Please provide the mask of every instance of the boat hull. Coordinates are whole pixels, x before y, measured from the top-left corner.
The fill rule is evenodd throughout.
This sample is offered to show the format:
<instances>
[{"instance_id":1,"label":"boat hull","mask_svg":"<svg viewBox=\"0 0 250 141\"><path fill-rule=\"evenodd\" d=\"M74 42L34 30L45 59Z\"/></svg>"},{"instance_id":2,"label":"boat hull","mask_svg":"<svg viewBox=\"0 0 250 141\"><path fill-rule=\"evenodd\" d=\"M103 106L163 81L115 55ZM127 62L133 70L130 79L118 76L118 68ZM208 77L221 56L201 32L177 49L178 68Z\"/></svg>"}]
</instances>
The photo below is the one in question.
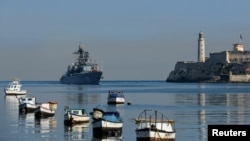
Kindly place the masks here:
<instances>
[{"instance_id":1,"label":"boat hull","mask_svg":"<svg viewBox=\"0 0 250 141\"><path fill-rule=\"evenodd\" d=\"M114 137L121 137L122 135L122 129L123 123L121 122L114 122L102 120L97 120L92 122L93 124L93 136L97 137L97 138Z\"/></svg>"},{"instance_id":2,"label":"boat hull","mask_svg":"<svg viewBox=\"0 0 250 141\"><path fill-rule=\"evenodd\" d=\"M21 104L19 106L19 112L26 112L24 113L34 112L37 107L35 104L25 103Z\"/></svg>"},{"instance_id":3,"label":"boat hull","mask_svg":"<svg viewBox=\"0 0 250 141\"><path fill-rule=\"evenodd\" d=\"M60 79L60 83L63 84L82 84L97 85L99 84L102 74L102 72L90 72L86 73L76 73L69 76L64 76Z\"/></svg>"},{"instance_id":4,"label":"boat hull","mask_svg":"<svg viewBox=\"0 0 250 141\"><path fill-rule=\"evenodd\" d=\"M5 94L8 95L24 95L28 92L25 90L17 91L9 90L5 90Z\"/></svg>"},{"instance_id":5,"label":"boat hull","mask_svg":"<svg viewBox=\"0 0 250 141\"><path fill-rule=\"evenodd\" d=\"M124 104L125 103L125 99L120 97L110 97L112 98L108 98L108 104Z\"/></svg>"},{"instance_id":6,"label":"boat hull","mask_svg":"<svg viewBox=\"0 0 250 141\"><path fill-rule=\"evenodd\" d=\"M35 117L39 118L42 117L51 117L55 115L55 111L47 110L49 109L44 109L40 107L38 107L35 111Z\"/></svg>"},{"instance_id":7,"label":"boat hull","mask_svg":"<svg viewBox=\"0 0 250 141\"><path fill-rule=\"evenodd\" d=\"M175 133L173 132L168 132L157 130L153 130L149 128L145 129L142 129L136 130L136 140L139 141L175 141Z\"/></svg>"},{"instance_id":8,"label":"boat hull","mask_svg":"<svg viewBox=\"0 0 250 141\"><path fill-rule=\"evenodd\" d=\"M64 117L64 123L67 125L78 124L85 123L89 123L90 119L90 117L89 116L85 116L70 114L65 114Z\"/></svg>"}]
</instances>

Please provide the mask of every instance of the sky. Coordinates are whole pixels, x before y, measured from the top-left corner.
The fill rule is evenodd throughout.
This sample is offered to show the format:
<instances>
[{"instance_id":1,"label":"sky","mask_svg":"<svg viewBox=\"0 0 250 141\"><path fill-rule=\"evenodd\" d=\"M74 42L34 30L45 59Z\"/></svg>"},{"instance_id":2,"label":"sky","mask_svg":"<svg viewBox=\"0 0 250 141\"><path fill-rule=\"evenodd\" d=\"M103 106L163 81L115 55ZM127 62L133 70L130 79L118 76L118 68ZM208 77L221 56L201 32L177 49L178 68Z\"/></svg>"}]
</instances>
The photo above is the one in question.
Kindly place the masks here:
<instances>
[{"instance_id":1,"label":"sky","mask_svg":"<svg viewBox=\"0 0 250 141\"><path fill-rule=\"evenodd\" d=\"M90 52L90 57L100 64L102 68L104 78L101 80L161 80L165 81L169 74L174 68L177 61L197 61L198 33L202 31L205 37L206 54L207 58L211 52L217 52L234 49L232 44L239 42L241 34L245 50L250 50L250 20L249 16L250 10L250 0L186 0L128 0L124 1L114 0L42 0L38 1L30 0L0 0L0 81L10 80L14 77L18 77L22 80L59 80L66 70L68 65L75 61L75 56L71 53L77 50L80 43L83 44L85 49Z\"/></svg>"}]
</instances>

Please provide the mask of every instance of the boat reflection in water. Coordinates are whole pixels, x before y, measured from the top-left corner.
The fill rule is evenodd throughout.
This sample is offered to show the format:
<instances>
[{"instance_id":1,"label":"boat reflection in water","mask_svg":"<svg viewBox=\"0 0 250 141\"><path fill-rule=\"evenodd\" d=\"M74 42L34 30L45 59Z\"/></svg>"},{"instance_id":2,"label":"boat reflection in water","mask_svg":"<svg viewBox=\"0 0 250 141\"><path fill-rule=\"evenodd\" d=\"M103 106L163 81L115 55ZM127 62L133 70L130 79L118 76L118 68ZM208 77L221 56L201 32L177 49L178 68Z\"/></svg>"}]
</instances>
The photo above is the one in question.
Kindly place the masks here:
<instances>
[{"instance_id":1,"label":"boat reflection in water","mask_svg":"<svg viewBox=\"0 0 250 141\"><path fill-rule=\"evenodd\" d=\"M90 123L81 123L79 124L69 125L65 125L64 128L64 132L65 140L81 140L89 138L88 136L89 126Z\"/></svg>"},{"instance_id":2,"label":"boat reflection in water","mask_svg":"<svg viewBox=\"0 0 250 141\"><path fill-rule=\"evenodd\" d=\"M26 130L30 129L26 127L30 127L31 129L32 131L35 126L34 122L35 120L35 118L34 113L26 113L28 114L24 113L19 113L19 124L21 127L25 127Z\"/></svg>"},{"instance_id":3,"label":"boat reflection in water","mask_svg":"<svg viewBox=\"0 0 250 141\"><path fill-rule=\"evenodd\" d=\"M97 138L94 136L93 135L92 141L122 141L124 140L120 137L111 137L101 138Z\"/></svg>"},{"instance_id":4,"label":"boat reflection in water","mask_svg":"<svg viewBox=\"0 0 250 141\"><path fill-rule=\"evenodd\" d=\"M17 113L16 111L18 111L18 107L19 103L18 99L26 96L24 95L6 95L5 98L6 106L8 111L14 112Z\"/></svg>"},{"instance_id":5,"label":"boat reflection in water","mask_svg":"<svg viewBox=\"0 0 250 141\"><path fill-rule=\"evenodd\" d=\"M35 129L36 131L34 132L39 133L48 133L52 135L54 134L52 133L56 131L53 129L55 129L57 125L57 121L56 121L55 117L48 117L44 118L35 118Z\"/></svg>"},{"instance_id":6,"label":"boat reflection in water","mask_svg":"<svg viewBox=\"0 0 250 141\"><path fill-rule=\"evenodd\" d=\"M21 95L19 96L10 95L6 95L5 98L5 103L6 111L2 111L2 114L5 114L6 118L10 119L14 123L15 120L19 118L19 114L18 110L19 112L18 104L19 106L18 98L23 97L25 96Z\"/></svg>"}]
</instances>

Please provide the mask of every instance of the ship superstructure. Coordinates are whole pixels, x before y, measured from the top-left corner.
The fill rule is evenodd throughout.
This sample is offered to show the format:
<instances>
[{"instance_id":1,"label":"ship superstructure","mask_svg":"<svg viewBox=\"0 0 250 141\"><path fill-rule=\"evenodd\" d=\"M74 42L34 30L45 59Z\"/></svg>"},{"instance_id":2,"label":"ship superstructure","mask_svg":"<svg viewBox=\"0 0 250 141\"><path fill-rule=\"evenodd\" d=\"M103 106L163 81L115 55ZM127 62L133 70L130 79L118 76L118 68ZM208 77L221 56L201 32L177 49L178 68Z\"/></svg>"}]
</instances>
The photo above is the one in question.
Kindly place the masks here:
<instances>
[{"instance_id":1,"label":"ship superstructure","mask_svg":"<svg viewBox=\"0 0 250 141\"><path fill-rule=\"evenodd\" d=\"M72 53L78 55L76 62L75 62L68 66L68 68L65 74L63 74L60 80L61 83L64 84L85 84L98 85L102 76L103 73L101 69L97 63L95 62L97 61L92 61L89 57L89 52L84 50L82 45L80 44L78 50Z\"/></svg>"}]
</instances>

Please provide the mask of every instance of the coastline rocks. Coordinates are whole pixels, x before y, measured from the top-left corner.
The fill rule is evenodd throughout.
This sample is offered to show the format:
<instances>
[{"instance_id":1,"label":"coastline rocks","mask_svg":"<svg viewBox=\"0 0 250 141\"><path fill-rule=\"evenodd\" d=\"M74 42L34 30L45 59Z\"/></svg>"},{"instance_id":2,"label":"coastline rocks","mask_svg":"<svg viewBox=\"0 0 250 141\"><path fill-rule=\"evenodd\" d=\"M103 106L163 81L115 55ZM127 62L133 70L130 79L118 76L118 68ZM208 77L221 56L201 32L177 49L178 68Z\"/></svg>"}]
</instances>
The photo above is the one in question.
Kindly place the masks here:
<instances>
[{"instance_id":1,"label":"coastline rocks","mask_svg":"<svg viewBox=\"0 0 250 141\"><path fill-rule=\"evenodd\" d=\"M167 77L166 82L218 82L224 82L243 83L250 83L250 62L238 63L226 63L228 64L216 63L214 64L209 62L177 62L174 70L170 72L169 76Z\"/></svg>"},{"instance_id":2,"label":"coastline rocks","mask_svg":"<svg viewBox=\"0 0 250 141\"><path fill-rule=\"evenodd\" d=\"M220 74L222 66L221 64L213 65L206 63L188 62L177 62L174 70L170 72L169 76L167 77L166 82L207 82L216 81L220 79Z\"/></svg>"}]
</instances>

